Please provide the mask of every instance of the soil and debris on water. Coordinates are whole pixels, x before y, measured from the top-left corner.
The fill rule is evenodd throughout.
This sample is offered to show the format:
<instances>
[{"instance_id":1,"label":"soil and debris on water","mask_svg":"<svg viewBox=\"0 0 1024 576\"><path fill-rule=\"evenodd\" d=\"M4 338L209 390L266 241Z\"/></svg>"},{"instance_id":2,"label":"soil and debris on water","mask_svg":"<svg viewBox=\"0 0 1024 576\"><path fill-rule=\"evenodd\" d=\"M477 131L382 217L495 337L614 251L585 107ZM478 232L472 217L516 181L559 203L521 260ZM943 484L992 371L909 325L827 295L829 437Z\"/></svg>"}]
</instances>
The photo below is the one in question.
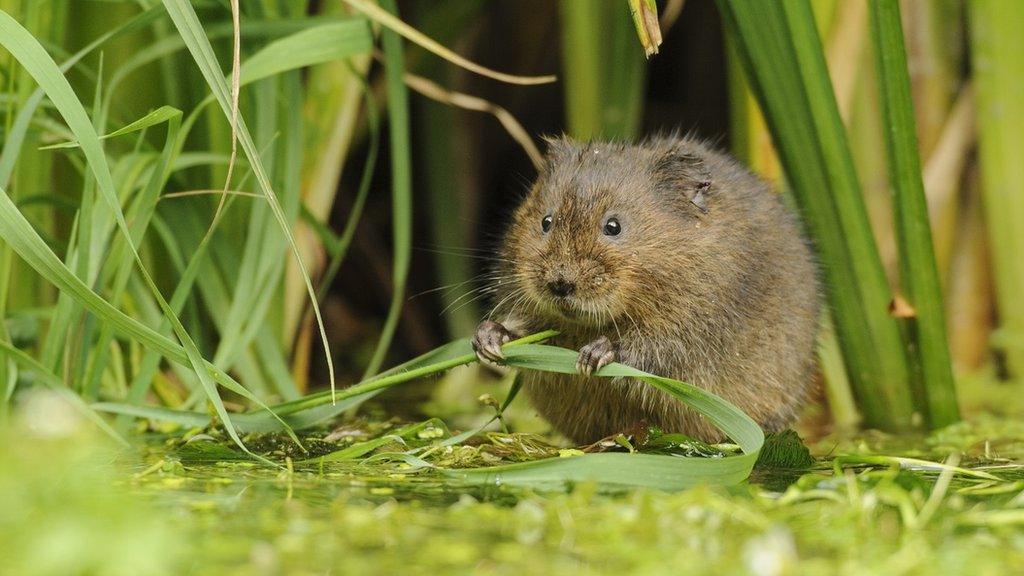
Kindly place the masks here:
<instances>
[{"instance_id":1,"label":"soil and debris on water","mask_svg":"<svg viewBox=\"0 0 1024 576\"><path fill-rule=\"evenodd\" d=\"M260 465L239 452L217 429L148 433L130 451L113 447L84 423L41 426L14 418L0 435L0 574L323 574L327 573L500 574L583 572L591 574L659 574L671 572L730 574L1011 574L1024 564L1024 423L984 415L919 439L867 434L815 441L808 450L792 432L770 440L750 482L729 488L702 487L675 493L641 490L607 492L594 483L544 491L500 485L466 486L392 455L410 452L436 467L471 467L558 456L567 450L536 434L485 431L458 445L444 444L455 432L443 422L356 421L302 435L304 451L284 435L250 435L244 439L251 450L284 464L280 470ZM735 449L728 445L712 446L655 430L642 430L586 449L720 457Z\"/></svg>"}]
</instances>

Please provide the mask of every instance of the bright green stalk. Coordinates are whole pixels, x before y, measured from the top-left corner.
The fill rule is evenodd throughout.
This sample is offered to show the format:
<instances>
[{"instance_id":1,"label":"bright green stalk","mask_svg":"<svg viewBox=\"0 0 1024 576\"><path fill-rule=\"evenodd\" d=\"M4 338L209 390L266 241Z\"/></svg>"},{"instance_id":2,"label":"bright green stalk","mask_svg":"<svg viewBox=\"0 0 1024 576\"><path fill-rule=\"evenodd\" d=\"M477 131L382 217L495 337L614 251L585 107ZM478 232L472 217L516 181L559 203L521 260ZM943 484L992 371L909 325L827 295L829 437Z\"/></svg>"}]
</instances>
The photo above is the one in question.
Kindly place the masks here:
<instances>
[{"instance_id":1,"label":"bright green stalk","mask_svg":"<svg viewBox=\"0 0 1024 576\"><path fill-rule=\"evenodd\" d=\"M640 125L646 72L646 65L642 48L638 42L628 6L619 1L562 0L560 4L562 27L563 78L565 83L565 97L569 134L578 139L603 138L628 139L634 137Z\"/></svg>"},{"instance_id":2,"label":"bright green stalk","mask_svg":"<svg viewBox=\"0 0 1024 576\"><path fill-rule=\"evenodd\" d=\"M737 49L770 128L795 198L821 257L825 282L850 379L867 425L887 429L910 427L913 410L903 346L897 323L887 314L891 296L870 228L853 163L831 85L813 15L806 0L717 0L726 26L736 42Z\"/></svg>"},{"instance_id":3,"label":"bright green stalk","mask_svg":"<svg viewBox=\"0 0 1024 576\"><path fill-rule=\"evenodd\" d=\"M998 342L1004 348L1008 372L1015 380L1024 377L1024 291L1024 234L1020 231L1024 223L1024 162L1020 156L1024 146L1024 36L1019 27L1024 20L1024 2L1000 0L971 0L970 13L979 134L979 144L983 199L990 244L1000 326Z\"/></svg>"},{"instance_id":4,"label":"bright green stalk","mask_svg":"<svg viewBox=\"0 0 1024 576\"><path fill-rule=\"evenodd\" d=\"M389 29L381 30L381 41L384 54L387 85L389 127L392 175L393 255L393 290L390 306L381 335L371 360L364 374L364 379L377 373L384 359L394 335L405 299L405 290L411 258L412 214L411 150L409 127L408 91L403 80L404 68L401 36ZM393 14L397 14L396 0L381 0L382 7Z\"/></svg>"},{"instance_id":5,"label":"bright green stalk","mask_svg":"<svg viewBox=\"0 0 1024 576\"><path fill-rule=\"evenodd\" d=\"M897 0L871 0L870 5L872 38L874 42L886 136L890 179L894 195L893 202L901 268L901 279L907 300L916 312L907 324L911 360L916 363L913 375L921 380L915 386L917 407L925 416L929 425L935 429L958 421L959 417L945 326L941 289L934 253L927 203L925 196L917 145L914 114L899 8Z\"/></svg>"}]
</instances>

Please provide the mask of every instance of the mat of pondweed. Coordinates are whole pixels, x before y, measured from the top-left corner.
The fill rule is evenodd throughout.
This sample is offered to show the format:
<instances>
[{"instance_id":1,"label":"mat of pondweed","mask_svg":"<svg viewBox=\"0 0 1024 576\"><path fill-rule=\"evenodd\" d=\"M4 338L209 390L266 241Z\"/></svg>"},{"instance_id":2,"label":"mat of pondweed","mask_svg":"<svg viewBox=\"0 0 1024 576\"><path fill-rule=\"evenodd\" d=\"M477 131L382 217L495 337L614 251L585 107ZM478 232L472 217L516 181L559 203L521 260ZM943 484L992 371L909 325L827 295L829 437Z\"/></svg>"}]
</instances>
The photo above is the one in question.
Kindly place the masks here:
<instances>
[{"instance_id":1,"label":"mat of pondweed","mask_svg":"<svg viewBox=\"0 0 1024 576\"><path fill-rule=\"evenodd\" d=\"M867 435L813 445L817 460L804 471L759 466L748 483L727 489L702 487L671 493L648 489L604 491L596 484L577 484L555 490L535 491L497 483L468 485L427 468L412 471L407 463L374 456L441 442L448 432L442 423L356 422L305 437L307 450L328 453L377 438L393 437L358 458L272 469L238 457L230 442L214 430L185 430L136 436L131 451L115 448L84 425L66 426L52 416L47 425L15 426L3 433L0 449L0 573L21 574L560 574L654 574L677 573L752 574L1012 574L1024 563L1024 426L1014 421L981 419L921 439ZM528 453L544 458L561 449L529 435L490 433L422 458L452 466L508 461ZM285 436L248 436L250 448L287 461L293 449ZM935 463L962 452L961 473L943 475Z\"/></svg>"}]
</instances>

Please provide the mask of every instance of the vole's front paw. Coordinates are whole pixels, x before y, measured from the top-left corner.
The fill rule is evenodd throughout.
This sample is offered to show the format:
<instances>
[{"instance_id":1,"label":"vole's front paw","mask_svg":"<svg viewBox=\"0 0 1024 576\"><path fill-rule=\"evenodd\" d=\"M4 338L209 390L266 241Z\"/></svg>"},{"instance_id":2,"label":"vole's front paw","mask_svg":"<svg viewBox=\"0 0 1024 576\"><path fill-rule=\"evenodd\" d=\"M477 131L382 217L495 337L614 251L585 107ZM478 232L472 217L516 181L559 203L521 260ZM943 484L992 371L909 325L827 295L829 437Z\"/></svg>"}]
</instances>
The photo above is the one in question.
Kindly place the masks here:
<instances>
[{"instance_id":1,"label":"vole's front paw","mask_svg":"<svg viewBox=\"0 0 1024 576\"><path fill-rule=\"evenodd\" d=\"M588 376L598 371L603 367L617 360L618 348L607 337L603 336L589 343L581 348L576 364L576 368L577 372Z\"/></svg>"},{"instance_id":2,"label":"vole's front paw","mask_svg":"<svg viewBox=\"0 0 1024 576\"><path fill-rule=\"evenodd\" d=\"M512 339L512 334L502 324L488 320L484 320L478 326L472 340L472 346L481 361L487 363L500 363L505 359L501 347Z\"/></svg>"}]
</instances>

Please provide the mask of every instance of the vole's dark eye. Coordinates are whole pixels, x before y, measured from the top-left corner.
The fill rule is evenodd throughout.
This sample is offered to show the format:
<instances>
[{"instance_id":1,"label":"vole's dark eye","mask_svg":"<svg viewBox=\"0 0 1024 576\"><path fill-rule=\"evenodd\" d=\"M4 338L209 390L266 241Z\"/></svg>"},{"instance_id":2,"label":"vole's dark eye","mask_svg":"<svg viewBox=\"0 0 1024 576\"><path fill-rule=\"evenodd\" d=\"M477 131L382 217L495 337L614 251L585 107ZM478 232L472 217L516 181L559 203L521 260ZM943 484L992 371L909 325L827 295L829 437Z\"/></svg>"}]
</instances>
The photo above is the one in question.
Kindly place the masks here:
<instances>
[{"instance_id":1,"label":"vole's dark eye","mask_svg":"<svg viewBox=\"0 0 1024 576\"><path fill-rule=\"evenodd\" d=\"M609 218L604 225L603 229L603 233L608 236L615 236L620 234L622 228L619 222L616 218Z\"/></svg>"},{"instance_id":2,"label":"vole's dark eye","mask_svg":"<svg viewBox=\"0 0 1024 576\"><path fill-rule=\"evenodd\" d=\"M547 215L543 217L541 224L542 231L546 233L550 230L553 220L552 215Z\"/></svg>"}]
</instances>

